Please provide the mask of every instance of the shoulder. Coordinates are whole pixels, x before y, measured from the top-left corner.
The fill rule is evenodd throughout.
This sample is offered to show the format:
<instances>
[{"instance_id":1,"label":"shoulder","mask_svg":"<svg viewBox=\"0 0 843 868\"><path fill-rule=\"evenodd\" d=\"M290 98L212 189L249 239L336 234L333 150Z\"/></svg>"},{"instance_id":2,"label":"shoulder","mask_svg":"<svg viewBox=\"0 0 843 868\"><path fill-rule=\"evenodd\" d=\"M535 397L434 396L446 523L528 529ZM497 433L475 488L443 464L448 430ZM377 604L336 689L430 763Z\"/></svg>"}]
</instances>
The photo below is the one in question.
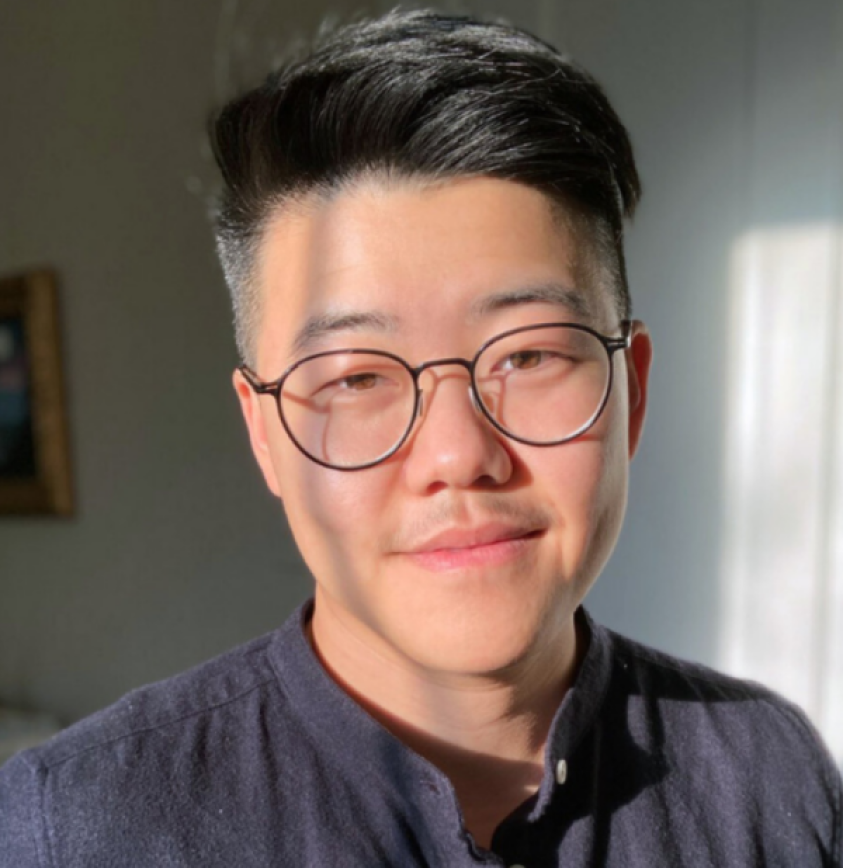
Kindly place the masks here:
<instances>
[{"instance_id":1,"label":"shoulder","mask_svg":"<svg viewBox=\"0 0 843 868\"><path fill-rule=\"evenodd\" d=\"M820 736L801 708L758 683L725 675L703 665L683 660L606 631L612 652L612 671L605 710L645 757L657 758L674 794L696 804L702 812L719 817L724 805L732 805L732 820L742 809L770 821L775 817L795 830L801 821L807 833L820 835L834 853L843 847L843 783L838 769Z\"/></svg>"},{"instance_id":2,"label":"shoulder","mask_svg":"<svg viewBox=\"0 0 843 868\"><path fill-rule=\"evenodd\" d=\"M641 643L606 628L598 627L609 640L615 669L624 672L640 688L654 692L667 700L675 693L675 700L732 701L772 700L775 704L785 701L768 688L756 682L731 676L702 664L674 656Z\"/></svg>"},{"instance_id":3,"label":"shoulder","mask_svg":"<svg viewBox=\"0 0 843 868\"><path fill-rule=\"evenodd\" d=\"M698 663L684 660L608 631L613 649L613 686L627 696L630 707L642 715L656 713L668 725L674 721L685 728L689 725L716 727L722 740L740 743L768 739L767 745L788 744L793 750L799 747L826 760L827 754L819 736L801 708L759 683L730 676Z\"/></svg>"},{"instance_id":4,"label":"shoulder","mask_svg":"<svg viewBox=\"0 0 843 868\"><path fill-rule=\"evenodd\" d=\"M225 818L222 797L241 784L240 770L259 772L263 758L269 751L267 730L271 726L277 738L297 739L297 716L291 712L268 652L276 633L253 641L172 678L134 690L113 705L73 725L39 747L17 755L0 770L0 840L9 835L19 853L42 851L40 861L23 857L8 862L0 855L0 868L54 863L42 855L54 847L71 846L91 855L90 864L132 864L129 851L121 852L122 841L129 849L142 841L182 834L185 822L199 831L213 814L216 830ZM58 864L65 864L59 856L50 857ZM100 861L93 857L102 850Z\"/></svg>"},{"instance_id":5,"label":"shoulder","mask_svg":"<svg viewBox=\"0 0 843 868\"><path fill-rule=\"evenodd\" d=\"M131 691L114 704L82 720L66 729L40 747L26 753L28 759L49 771L76 760L89 753L97 754L99 762L105 756L120 750L121 745L133 740L163 738L180 730L189 729L208 717L238 714L253 701L275 686L274 676L266 653L272 634L251 641L175 676Z\"/></svg>"}]
</instances>

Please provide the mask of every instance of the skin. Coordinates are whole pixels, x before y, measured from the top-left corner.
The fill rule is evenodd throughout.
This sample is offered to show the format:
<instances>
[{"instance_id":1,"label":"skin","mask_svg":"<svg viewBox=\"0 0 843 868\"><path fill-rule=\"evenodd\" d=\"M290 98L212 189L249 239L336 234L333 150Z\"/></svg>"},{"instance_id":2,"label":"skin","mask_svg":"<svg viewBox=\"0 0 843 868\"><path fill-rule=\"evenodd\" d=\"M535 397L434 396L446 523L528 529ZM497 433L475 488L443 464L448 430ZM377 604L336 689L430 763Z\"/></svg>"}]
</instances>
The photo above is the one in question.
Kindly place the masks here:
<instances>
[{"instance_id":1,"label":"skin","mask_svg":"<svg viewBox=\"0 0 843 868\"><path fill-rule=\"evenodd\" d=\"M625 509L628 467L642 434L652 345L643 325L635 323L631 349L615 354L615 381L607 407L595 426L575 441L548 449L517 444L497 433L475 410L467 394L468 374L459 367L442 367L424 375L425 409L408 442L383 465L351 473L319 467L295 449L280 424L272 397L256 395L238 373L234 380L256 459L271 491L281 499L298 546L316 581L312 641L321 661L336 681L400 738L450 775L469 830L486 847L497 824L539 786L550 719L572 679L585 644L575 627L574 613L615 545ZM263 312L256 344L258 374L269 381L306 353L341 347L379 348L396 353L414 364L445 357L471 358L483 341L505 329L548 321L579 321L616 336L621 326L607 290L577 285L583 253L544 195L516 183L484 178L462 179L434 185L369 178L329 198L313 198L276 214L263 237L259 265ZM380 321L349 322L296 351L295 334L309 317L375 311ZM478 305L489 296L549 283L572 291L565 303L545 299L498 305L478 315ZM454 530L459 535L438 545L436 536Z\"/></svg>"}]
</instances>

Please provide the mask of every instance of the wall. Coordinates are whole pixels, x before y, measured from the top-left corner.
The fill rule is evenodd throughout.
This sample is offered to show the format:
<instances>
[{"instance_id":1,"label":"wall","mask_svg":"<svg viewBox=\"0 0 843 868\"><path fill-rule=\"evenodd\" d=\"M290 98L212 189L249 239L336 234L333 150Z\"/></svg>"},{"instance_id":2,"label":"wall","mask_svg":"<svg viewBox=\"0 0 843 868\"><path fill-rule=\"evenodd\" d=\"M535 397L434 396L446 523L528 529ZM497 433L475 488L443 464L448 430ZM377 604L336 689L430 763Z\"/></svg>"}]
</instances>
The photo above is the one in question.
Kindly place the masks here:
<instances>
[{"instance_id":1,"label":"wall","mask_svg":"<svg viewBox=\"0 0 843 868\"><path fill-rule=\"evenodd\" d=\"M93 709L136 684L167 674L277 624L309 587L279 515L253 469L228 381L234 359L225 297L204 216L203 189L211 175L201 142L205 112L233 69L251 71L290 31L307 30L321 12L265 3L147 2L42 3L7 5L0 33L0 81L4 130L0 145L0 271L44 263L56 265L62 279L79 511L72 522L2 521L0 534L0 698L55 711L68 720ZM775 0L711 0L707 2L592 0L531 2L485 1L458 7L506 15L563 45L601 80L633 133L646 196L628 242L635 312L649 323L656 345L651 416L642 449L634 464L629 517L618 551L591 596L591 609L609 625L677 653L716 664L720 655L725 489L730 263L735 240L760 220L810 220L821 206L841 217L838 200L818 205L817 184L842 149L815 147L833 103L827 96L806 120L807 93L826 72L826 53L834 57L840 14L835 0L789 4ZM772 185L780 193L773 211L757 195ZM766 131L786 135L781 148L771 149ZM260 37L243 44L231 22Z\"/></svg>"},{"instance_id":2,"label":"wall","mask_svg":"<svg viewBox=\"0 0 843 868\"><path fill-rule=\"evenodd\" d=\"M843 660L836 626L843 622L843 504L840 409L843 405L839 325L843 320L843 8L836 0L677 3L669 1L571 0L525 5L499 0L492 6L546 35L597 74L631 131L646 191L628 239L629 272L636 313L650 325L656 349L649 420L642 448L634 463L628 518L617 552L588 600L597 617L645 641L769 683L806 706L830 737L843 708ZM746 263L747 238L755 241L752 262ZM747 318L745 297L757 299ZM843 740L832 739L842 760ZM748 431L747 413L756 415Z\"/></svg>"},{"instance_id":3,"label":"wall","mask_svg":"<svg viewBox=\"0 0 843 868\"><path fill-rule=\"evenodd\" d=\"M843 764L843 358L839 340L843 317L843 6L835 0L674 3L658 0L632 4L544 3L546 27L604 81L632 130L646 187L644 203L629 240L630 271L638 312L651 326L656 346L652 406L645 442L633 468L629 518L620 545L590 602L600 618L645 640L770 685L803 706L823 732L839 763Z\"/></svg>"},{"instance_id":4,"label":"wall","mask_svg":"<svg viewBox=\"0 0 843 868\"><path fill-rule=\"evenodd\" d=\"M230 332L228 301L213 252L203 189L214 176L204 144L204 123L219 91L275 49L264 33L276 33L278 42L313 29L321 16L319 5L180 2L115 3L105 0L4 3L0 28L0 272L11 273L29 266L52 265L60 274L78 514L69 521L9 519L0 520L0 701L52 711L67 721L95 709L132 686L170 673L278 624L308 590L308 581L290 542L279 509L266 493L251 459L229 378L236 359ZM235 34L242 30L261 35L244 47Z\"/></svg>"},{"instance_id":5,"label":"wall","mask_svg":"<svg viewBox=\"0 0 843 868\"><path fill-rule=\"evenodd\" d=\"M717 648L722 484L727 285L730 246L743 221L746 123L750 113L748 79L751 56L751 3L726 0L680 4L654 0L640 5L603 1L599 14L585 16L587 3L577 0L565 6L550 23L573 54L598 72L622 116L628 120L645 188L641 208L629 234L628 261L635 314L649 323L655 346L650 412L642 448L633 465L629 512L621 542L592 599L594 613L626 633L681 654L713 664Z\"/></svg>"}]
</instances>

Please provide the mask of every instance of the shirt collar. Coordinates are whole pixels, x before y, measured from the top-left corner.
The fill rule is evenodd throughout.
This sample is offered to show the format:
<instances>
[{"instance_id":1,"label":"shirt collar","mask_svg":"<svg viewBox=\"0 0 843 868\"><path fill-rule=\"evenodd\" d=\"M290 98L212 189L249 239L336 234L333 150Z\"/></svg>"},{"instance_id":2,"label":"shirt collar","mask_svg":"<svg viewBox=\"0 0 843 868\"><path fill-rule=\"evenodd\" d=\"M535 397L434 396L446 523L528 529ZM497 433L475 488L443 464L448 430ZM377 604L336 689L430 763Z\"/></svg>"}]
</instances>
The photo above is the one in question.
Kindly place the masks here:
<instances>
[{"instance_id":1,"label":"shirt collar","mask_svg":"<svg viewBox=\"0 0 843 868\"><path fill-rule=\"evenodd\" d=\"M324 670L307 638L307 626L312 613L313 601L309 600L297 609L275 635L269 649L270 661L295 714L301 719L306 729L313 731L321 750L334 755L341 768L347 768L393 798L423 807L432 798L440 802L443 795L450 793L456 806L456 799L449 781L437 768L402 743L343 691ZM529 811L528 820L535 820L544 812L556 787L559 763L572 756L580 742L595 724L608 689L611 671L611 637L609 631L595 623L582 606L575 614L582 633L589 642L575 678L554 716L547 743L543 781Z\"/></svg>"}]
</instances>

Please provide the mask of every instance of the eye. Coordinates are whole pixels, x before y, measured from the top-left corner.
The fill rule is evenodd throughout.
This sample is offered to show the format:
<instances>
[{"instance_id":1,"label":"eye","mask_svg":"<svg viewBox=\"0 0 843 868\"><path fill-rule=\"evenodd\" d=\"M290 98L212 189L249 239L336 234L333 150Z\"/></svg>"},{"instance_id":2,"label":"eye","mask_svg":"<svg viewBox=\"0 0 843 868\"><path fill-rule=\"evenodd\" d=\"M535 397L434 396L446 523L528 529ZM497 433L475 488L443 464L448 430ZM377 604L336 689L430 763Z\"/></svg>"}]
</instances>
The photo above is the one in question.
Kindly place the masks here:
<instances>
[{"instance_id":1,"label":"eye","mask_svg":"<svg viewBox=\"0 0 843 868\"><path fill-rule=\"evenodd\" d=\"M331 394L338 398L344 399L377 397L382 398L393 394L398 389L406 388L399 371L386 368L382 370L368 369L342 373L328 380L317 390L324 394Z\"/></svg>"},{"instance_id":2,"label":"eye","mask_svg":"<svg viewBox=\"0 0 843 868\"><path fill-rule=\"evenodd\" d=\"M371 372L362 372L364 373L351 374L336 381L336 385L341 389L360 392L374 389L378 385L383 382L383 378L376 374Z\"/></svg>"},{"instance_id":3,"label":"eye","mask_svg":"<svg viewBox=\"0 0 843 868\"><path fill-rule=\"evenodd\" d=\"M550 352L546 350L531 349L517 351L509 354L501 360L500 367L504 370L513 370L522 371L535 369L542 364L558 358L558 354Z\"/></svg>"}]
</instances>

